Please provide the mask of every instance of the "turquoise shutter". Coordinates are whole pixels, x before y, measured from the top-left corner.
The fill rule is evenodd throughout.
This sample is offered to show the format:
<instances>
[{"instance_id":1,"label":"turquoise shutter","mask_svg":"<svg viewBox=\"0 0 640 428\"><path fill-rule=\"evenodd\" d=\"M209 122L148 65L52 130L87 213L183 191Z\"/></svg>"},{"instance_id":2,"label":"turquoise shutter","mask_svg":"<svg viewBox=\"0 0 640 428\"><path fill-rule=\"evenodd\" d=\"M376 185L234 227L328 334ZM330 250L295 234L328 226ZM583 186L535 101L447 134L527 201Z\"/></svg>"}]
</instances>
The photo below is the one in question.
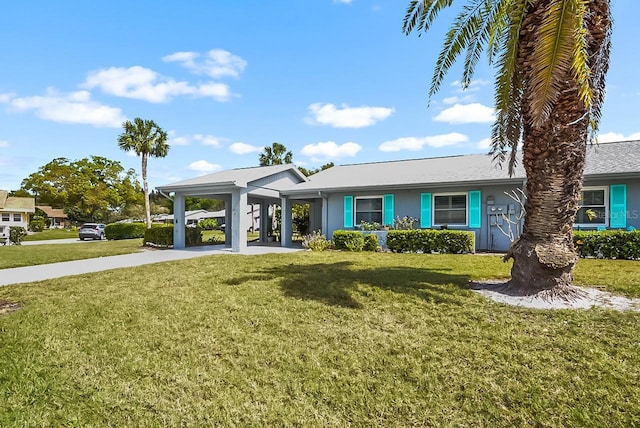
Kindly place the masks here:
<instances>
[{"instance_id":1,"label":"turquoise shutter","mask_svg":"<svg viewBox=\"0 0 640 428\"><path fill-rule=\"evenodd\" d=\"M626 214L627 210L626 205L626 184L610 185L610 222L609 226L612 228L626 228Z\"/></svg>"},{"instance_id":2,"label":"turquoise shutter","mask_svg":"<svg viewBox=\"0 0 640 428\"><path fill-rule=\"evenodd\" d=\"M390 226L394 224L394 194L387 194L383 196L383 225L388 225Z\"/></svg>"},{"instance_id":3,"label":"turquoise shutter","mask_svg":"<svg viewBox=\"0 0 640 428\"><path fill-rule=\"evenodd\" d=\"M469 228L481 228L481 220L482 216L481 203L481 191L468 191L468 210L469 218L468 222Z\"/></svg>"},{"instance_id":4,"label":"turquoise shutter","mask_svg":"<svg viewBox=\"0 0 640 428\"><path fill-rule=\"evenodd\" d=\"M431 193L421 193L420 200L420 228L431 228L432 224L432 216L431 218L432 212L431 207L432 201L432 197Z\"/></svg>"},{"instance_id":5,"label":"turquoise shutter","mask_svg":"<svg viewBox=\"0 0 640 428\"><path fill-rule=\"evenodd\" d=\"M352 228L353 226L353 196L344 196L344 227L347 228Z\"/></svg>"}]
</instances>

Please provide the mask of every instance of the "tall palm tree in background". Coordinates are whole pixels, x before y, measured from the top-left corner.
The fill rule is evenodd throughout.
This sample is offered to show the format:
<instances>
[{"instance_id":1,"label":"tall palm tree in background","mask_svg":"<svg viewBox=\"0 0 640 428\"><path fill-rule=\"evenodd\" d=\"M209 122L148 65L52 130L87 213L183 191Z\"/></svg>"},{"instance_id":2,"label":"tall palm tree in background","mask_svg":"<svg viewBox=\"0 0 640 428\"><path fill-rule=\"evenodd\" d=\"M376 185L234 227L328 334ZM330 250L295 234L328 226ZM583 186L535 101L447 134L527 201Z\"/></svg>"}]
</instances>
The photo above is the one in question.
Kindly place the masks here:
<instances>
[{"instance_id":1,"label":"tall palm tree in background","mask_svg":"<svg viewBox=\"0 0 640 428\"><path fill-rule=\"evenodd\" d=\"M292 152L287 150L285 146L277 142L273 142L272 146L265 146L262 153L260 154L259 159L260 166L280 165L285 164L292 164Z\"/></svg>"},{"instance_id":2,"label":"tall palm tree in background","mask_svg":"<svg viewBox=\"0 0 640 428\"><path fill-rule=\"evenodd\" d=\"M580 198L587 145L594 137L600 119L605 90L605 77L609 63L611 20L609 0L468 0L446 35L444 43L436 64L429 93L430 97L437 92L447 72L460 54L464 52L463 87L469 86L478 60L485 50L496 68L495 93L496 120L492 130L491 153L498 162L508 161L511 175L517 159L516 154L521 144L522 160L527 178L526 184L525 221L521 237L513 243L505 259L514 258L509 287L518 293L572 294L572 272L578 258L572 240L572 229ZM403 24L404 34L426 32L440 11L452 5L453 0L413 0L409 4Z\"/></svg>"},{"instance_id":3,"label":"tall palm tree in background","mask_svg":"<svg viewBox=\"0 0 640 428\"><path fill-rule=\"evenodd\" d=\"M129 121L124 121L123 126L124 132L119 135L118 140L119 148L125 151L133 151L142 158L142 172L145 206L146 223L147 228L151 228L149 192L147 178L147 165L149 156L159 158L166 157L170 147L167 141L167 133L163 130L152 120L144 120L140 118L135 118L133 122Z\"/></svg>"}]
</instances>

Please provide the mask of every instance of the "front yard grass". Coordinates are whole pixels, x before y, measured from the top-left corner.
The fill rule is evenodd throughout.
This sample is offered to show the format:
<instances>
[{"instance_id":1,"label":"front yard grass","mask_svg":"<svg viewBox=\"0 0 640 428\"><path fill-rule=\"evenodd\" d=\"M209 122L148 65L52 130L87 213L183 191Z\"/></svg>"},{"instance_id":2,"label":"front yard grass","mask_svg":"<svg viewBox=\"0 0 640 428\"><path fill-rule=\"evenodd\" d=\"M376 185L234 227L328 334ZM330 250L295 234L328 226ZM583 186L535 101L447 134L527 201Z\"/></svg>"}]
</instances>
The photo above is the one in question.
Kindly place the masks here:
<instances>
[{"instance_id":1,"label":"front yard grass","mask_svg":"<svg viewBox=\"0 0 640 428\"><path fill-rule=\"evenodd\" d=\"M133 253L141 250L142 243L142 239L129 239L131 240L105 241L70 244L48 244L25 246L0 246L0 269L28 266L67 261Z\"/></svg>"},{"instance_id":2,"label":"front yard grass","mask_svg":"<svg viewBox=\"0 0 640 428\"><path fill-rule=\"evenodd\" d=\"M510 307L487 300L467 289L468 280L509 276L509 266L495 256L454 256L359 253L300 253L257 256L223 255L104 272L0 288L0 300L22 304L22 309L0 316L0 426L387 426L638 426L640 422L640 314L599 309L544 311ZM614 284L628 294L637 294L640 287L640 263L581 260L576 274L577 282L598 285Z\"/></svg>"},{"instance_id":3,"label":"front yard grass","mask_svg":"<svg viewBox=\"0 0 640 428\"><path fill-rule=\"evenodd\" d=\"M60 239L78 238L78 230L60 229L48 229L41 232L35 232L32 234L28 235L23 238L23 241L55 240Z\"/></svg>"}]
</instances>

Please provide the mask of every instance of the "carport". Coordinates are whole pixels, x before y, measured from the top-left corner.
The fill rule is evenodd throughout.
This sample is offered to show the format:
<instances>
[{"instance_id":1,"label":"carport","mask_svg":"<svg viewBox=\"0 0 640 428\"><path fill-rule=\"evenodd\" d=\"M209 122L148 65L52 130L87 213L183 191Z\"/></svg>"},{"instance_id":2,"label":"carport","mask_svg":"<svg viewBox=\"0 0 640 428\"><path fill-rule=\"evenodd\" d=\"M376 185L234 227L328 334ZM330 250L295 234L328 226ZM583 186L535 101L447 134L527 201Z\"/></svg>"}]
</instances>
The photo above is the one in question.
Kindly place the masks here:
<instances>
[{"instance_id":1,"label":"carport","mask_svg":"<svg viewBox=\"0 0 640 428\"><path fill-rule=\"evenodd\" d=\"M160 192L166 195L173 194L174 206L174 249L185 249L185 196L223 200L225 204L225 241L233 252L242 252L247 246L247 232L250 227L251 204L260 204L260 224L259 243L266 243L270 220L269 215L269 205L277 205L281 206L281 247L292 246L292 198L281 195L281 191L306 181L306 177L292 164L233 169L157 187Z\"/></svg>"}]
</instances>

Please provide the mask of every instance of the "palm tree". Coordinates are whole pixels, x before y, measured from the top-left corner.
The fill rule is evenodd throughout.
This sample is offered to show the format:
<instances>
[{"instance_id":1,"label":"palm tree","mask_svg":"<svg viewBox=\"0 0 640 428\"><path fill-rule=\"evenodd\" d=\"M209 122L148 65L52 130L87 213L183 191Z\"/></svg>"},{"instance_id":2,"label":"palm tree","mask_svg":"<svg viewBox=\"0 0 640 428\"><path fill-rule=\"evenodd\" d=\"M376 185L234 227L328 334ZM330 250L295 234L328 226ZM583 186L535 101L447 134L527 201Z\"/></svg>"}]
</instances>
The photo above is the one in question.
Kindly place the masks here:
<instances>
[{"instance_id":1,"label":"palm tree","mask_svg":"<svg viewBox=\"0 0 640 428\"><path fill-rule=\"evenodd\" d=\"M526 184L525 221L521 237L513 243L505 259L514 258L509 289L527 294L541 292L551 296L572 294L572 274L577 258L572 239L572 229L581 191L587 144L593 140L600 118L605 89L605 77L609 63L611 20L609 0L468 0L446 35L444 43L436 64L429 93L430 97L437 92L447 72L458 56L464 52L463 87L469 86L478 60L485 50L496 69L495 92L496 120L492 129L491 153L499 164L508 160L510 175L516 163L518 147L522 146L522 160L527 178ZM414 0L409 3L402 30L407 34L415 30L420 34L426 32L440 11L452 5L453 0Z\"/></svg>"},{"instance_id":2,"label":"palm tree","mask_svg":"<svg viewBox=\"0 0 640 428\"><path fill-rule=\"evenodd\" d=\"M292 152L287 150L285 146L275 141L270 148L270 146L265 146L263 151L259 157L260 166L279 165L292 163Z\"/></svg>"},{"instance_id":3,"label":"palm tree","mask_svg":"<svg viewBox=\"0 0 640 428\"><path fill-rule=\"evenodd\" d=\"M123 123L124 132L118 136L118 144L120 148L125 151L133 151L142 158L142 174L145 203L145 211L147 228L151 228L149 193L147 178L147 165L149 156L159 158L165 157L168 153L170 147L167 143L167 133L163 130L152 120L144 120L140 118L135 118L133 122L127 121Z\"/></svg>"}]
</instances>

